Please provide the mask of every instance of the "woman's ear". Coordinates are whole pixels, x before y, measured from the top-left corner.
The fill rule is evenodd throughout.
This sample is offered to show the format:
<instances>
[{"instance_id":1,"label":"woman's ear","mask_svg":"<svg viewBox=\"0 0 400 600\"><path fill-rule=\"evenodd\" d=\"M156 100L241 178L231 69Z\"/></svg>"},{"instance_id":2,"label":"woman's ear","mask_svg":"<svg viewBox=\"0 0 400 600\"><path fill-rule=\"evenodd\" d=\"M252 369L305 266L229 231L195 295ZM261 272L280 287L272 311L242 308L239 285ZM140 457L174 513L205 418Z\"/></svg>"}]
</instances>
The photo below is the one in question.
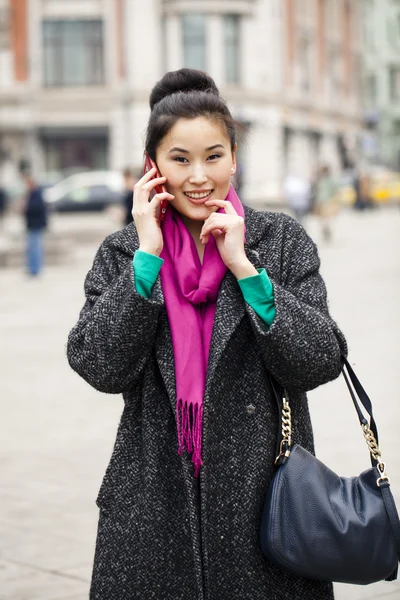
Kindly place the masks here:
<instances>
[{"instance_id":1,"label":"woman's ear","mask_svg":"<svg viewBox=\"0 0 400 600\"><path fill-rule=\"evenodd\" d=\"M233 149L232 152L232 162L231 175L233 175L236 173L237 167L236 156L237 148L237 144L235 144Z\"/></svg>"}]
</instances>

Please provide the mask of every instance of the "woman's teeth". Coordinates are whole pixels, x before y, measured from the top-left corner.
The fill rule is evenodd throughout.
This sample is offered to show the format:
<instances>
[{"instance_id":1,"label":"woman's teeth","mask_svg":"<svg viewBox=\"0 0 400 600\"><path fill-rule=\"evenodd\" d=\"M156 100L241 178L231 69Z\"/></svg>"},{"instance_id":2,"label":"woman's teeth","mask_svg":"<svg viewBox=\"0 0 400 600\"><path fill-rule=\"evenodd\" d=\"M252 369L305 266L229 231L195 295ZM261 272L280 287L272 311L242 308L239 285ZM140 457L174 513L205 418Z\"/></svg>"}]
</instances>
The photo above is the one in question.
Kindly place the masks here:
<instances>
[{"instance_id":1,"label":"woman's teeth","mask_svg":"<svg viewBox=\"0 0 400 600\"><path fill-rule=\"evenodd\" d=\"M201 193L189 193L185 192L185 195L191 198L196 199L200 199L205 198L211 194L212 190L209 190L209 191Z\"/></svg>"}]
</instances>

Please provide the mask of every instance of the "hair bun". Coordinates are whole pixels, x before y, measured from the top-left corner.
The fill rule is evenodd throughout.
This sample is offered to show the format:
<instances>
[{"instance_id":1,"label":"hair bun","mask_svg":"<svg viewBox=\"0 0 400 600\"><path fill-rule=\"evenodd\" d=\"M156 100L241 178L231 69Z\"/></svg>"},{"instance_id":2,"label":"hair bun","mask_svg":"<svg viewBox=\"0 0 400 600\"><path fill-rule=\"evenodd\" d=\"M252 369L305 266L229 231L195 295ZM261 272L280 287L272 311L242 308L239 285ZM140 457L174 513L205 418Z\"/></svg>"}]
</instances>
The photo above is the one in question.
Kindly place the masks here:
<instances>
[{"instance_id":1,"label":"hair bun","mask_svg":"<svg viewBox=\"0 0 400 600\"><path fill-rule=\"evenodd\" d=\"M185 92L200 91L210 93L219 96L219 91L213 79L206 73L202 71L193 69L183 68L179 70L167 72L160 81L155 84L150 96L150 107L152 111L154 106L164 98L172 94L179 92Z\"/></svg>"}]
</instances>

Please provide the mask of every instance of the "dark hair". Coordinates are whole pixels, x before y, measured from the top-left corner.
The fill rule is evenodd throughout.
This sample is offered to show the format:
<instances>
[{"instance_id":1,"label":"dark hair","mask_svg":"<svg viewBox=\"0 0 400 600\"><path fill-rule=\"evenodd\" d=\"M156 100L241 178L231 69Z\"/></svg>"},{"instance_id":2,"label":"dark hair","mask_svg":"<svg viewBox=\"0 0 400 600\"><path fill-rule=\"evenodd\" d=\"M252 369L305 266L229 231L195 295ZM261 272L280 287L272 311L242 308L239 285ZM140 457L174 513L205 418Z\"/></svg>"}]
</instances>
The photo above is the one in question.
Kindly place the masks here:
<instances>
[{"instance_id":1,"label":"dark hair","mask_svg":"<svg viewBox=\"0 0 400 600\"><path fill-rule=\"evenodd\" d=\"M236 143L236 124L224 100L220 97L218 89L213 79L203 71L185 68L169 72L154 86L150 96L150 104L151 112L148 125L145 146L145 150L152 159L156 160L156 151L160 142L180 118L193 119L201 116L221 122L225 126L230 143L232 152Z\"/></svg>"}]
</instances>

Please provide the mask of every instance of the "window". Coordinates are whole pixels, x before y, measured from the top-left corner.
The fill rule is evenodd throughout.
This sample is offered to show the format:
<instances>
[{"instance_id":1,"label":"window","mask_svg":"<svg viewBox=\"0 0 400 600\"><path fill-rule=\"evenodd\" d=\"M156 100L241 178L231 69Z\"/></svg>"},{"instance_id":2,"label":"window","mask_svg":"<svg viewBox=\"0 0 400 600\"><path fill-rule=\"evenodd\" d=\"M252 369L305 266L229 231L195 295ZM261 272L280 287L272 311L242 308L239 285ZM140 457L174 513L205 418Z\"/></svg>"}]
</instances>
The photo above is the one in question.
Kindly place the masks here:
<instances>
[{"instance_id":1,"label":"window","mask_svg":"<svg viewBox=\"0 0 400 600\"><path fill-rule=\"evenodd\" d=\"M395 49L398 47L400 40L400 14L393 14L388 16L387 23L387 38L390 45Z\"/></svg>"},{"instance_id":2,"label":"window","mask_svg":"<svg viewBox=\"0 0 400 600\"><path fill-rule=\"evenodd\" d=\"M376 24L374 12L374 0L365 0L363 7L364 11L363 19L364 31L364 42L367 49L371 50L375 50Z\"/></svg>"},{"instance_id":3,"label":"window","mask_svg":"<svg viewBox=\"0 0 400 600\"><path fill-rule=\"evenodd\" d=\"M240 79L239 64L239 15L224 15L223 19L224 37L225 67L225 81L229 84L238 84Z\"/></svg>"},{"instance_id":4,"label":"window","mask_svg":"<svg viewBox=\"0 0 400 600\"><path fill-rule=\"evenodd\" d=\"M206 70L206 20L205 15L193 13L181 16L183 39L184 66L188 68Z\"/></svg>"},{"instance_id":5,"label":"window","mask_svg":"<svg viewBox=\"0 0 400 600\"><path fill-rule=\"evenodd\" d=\"M327 55L327 63L329 87L329 92L330 100L334 103L341 100L344 92L343 80L342 57L341 49L338 45L332 44L329 49Z\"/></svg>"},{"instance_id":6,"label":"window","mask_svg":"<svg viewBox=\"0 0 400 600\"><path fill-rule=\"evenodd\" d=\"M400 68L396 67L392 67L389 72L390 74L390 99L392 102L396 102L400 101Z\"/></svg>"},{"instance_id":7,"label":"window","mask_svg":"<svg viewBox=\"0 0 400 600\"><path fill-rule=\"evenodd\" d=\"M105 133L104 136L93 136L89 129L74 137L59 135L47 135L43 137L43 142L45 157L46 171L59 176L66 176L77 172L91 170L103 170L107 169L108 155L108 140Z\"/></svg>"},{"instance_id":8,"label":"window","mask_svg":"<svg viewBox=\"0 0 400 600\"><path fill-rule=\"evenodd\" d=\"M58 21L43 21L44 63L44 78L46 86L66 86L99 85L104 83L103 38L102 20L95 20L76 21L72 20Z\"/></svg>"},{"instance_id":9,"label":"window","mask_svg":"<svg viewBox=\"0 0 400 600\"><path fill-rule=\"evenodd\" d=\"M0 50L7 50L10 48L11 22L11 18L10 20L11 10L11 2L9 7L8 3L4 3L0 2Z\"/></svg>"},{"instance_id":10,"label":"window","mask_svg":"<svg viewBox=\"0 0 400 600\"><path fill-rule=\"evenodd\" d=\"M312 68L311 53L312 49L311 44L311 40L306 38L302 38L299 42L298 47L298 79L299 87L302 92L306 94L310 93L312 89Z\"/></svg>"}]
</instances>

